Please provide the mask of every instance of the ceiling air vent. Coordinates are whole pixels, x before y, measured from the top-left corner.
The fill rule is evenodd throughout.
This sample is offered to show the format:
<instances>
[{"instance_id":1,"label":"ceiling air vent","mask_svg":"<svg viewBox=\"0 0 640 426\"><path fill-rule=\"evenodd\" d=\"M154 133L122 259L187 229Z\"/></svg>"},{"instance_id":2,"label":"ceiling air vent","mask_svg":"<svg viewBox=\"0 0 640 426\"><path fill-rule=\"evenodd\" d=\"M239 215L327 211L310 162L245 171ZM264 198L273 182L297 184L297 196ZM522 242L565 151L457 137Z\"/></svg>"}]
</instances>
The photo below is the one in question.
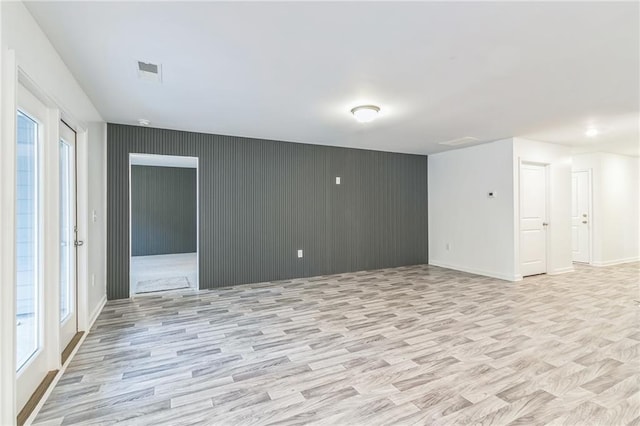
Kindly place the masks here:
<instances>
[{"instance_id":1,"label":"ceiling air vent","mask_svg":"<svg viewBox=\"0 0 640 426\"><path fill-rule=\"evenodd\" d=\"M441 142L439 142L440 145L455 146L471 143L479 141L479 139L474 137L472 137L466 136L468 137L464 137L447 141Z\"/></svg>"},{"instance_id":2,"label":"ceiling air vent","mask_svg":"<svg viewBox=\"0 0 640 426\"><path fill-rule=\"evenodd\" d=\"M136 61L137 63L137 72L138 78L148 81L156 82L160 83L162 81L161 70L161 65L157 64L144 62L140 61Z\"/></svg>"}]
</instances>

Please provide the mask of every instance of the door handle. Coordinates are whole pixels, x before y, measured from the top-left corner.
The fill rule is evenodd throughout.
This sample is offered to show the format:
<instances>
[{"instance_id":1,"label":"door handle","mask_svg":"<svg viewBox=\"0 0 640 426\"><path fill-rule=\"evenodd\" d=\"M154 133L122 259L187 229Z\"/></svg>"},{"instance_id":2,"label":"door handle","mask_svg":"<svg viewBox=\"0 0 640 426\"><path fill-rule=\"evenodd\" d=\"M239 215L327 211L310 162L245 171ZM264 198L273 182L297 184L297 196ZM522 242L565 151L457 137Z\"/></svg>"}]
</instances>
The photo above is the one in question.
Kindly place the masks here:
<instances>
[{"instance_id":1,"label":"door handle","mask_svg":"<svg viewBox=\"0 0 640 426\"><path fill-rule=\"evenodd\" d=\"M79 247L84 245L84 241L80 240L76 240L74 243L75 248L76 247Z\"/></svg>"},{"instance_id":2,"label":"door handle","mask_svg":"<svg viewBox=\"0 0 640 426\"><path fill-rule=\"evenodd\" d=\"M587 224L587 221L585 220L582 221L583 224Z\"/></svg>"},{"instance_id":3,"label":"door handle","mask_svg":"<svg viewBox=\"0 0 640 426\"><path fill-rule=\"evenodd\" d=\"M546 222L543 222L542 225L546 227L546 226L550 225Z\"/></svg>"}]
</instances>

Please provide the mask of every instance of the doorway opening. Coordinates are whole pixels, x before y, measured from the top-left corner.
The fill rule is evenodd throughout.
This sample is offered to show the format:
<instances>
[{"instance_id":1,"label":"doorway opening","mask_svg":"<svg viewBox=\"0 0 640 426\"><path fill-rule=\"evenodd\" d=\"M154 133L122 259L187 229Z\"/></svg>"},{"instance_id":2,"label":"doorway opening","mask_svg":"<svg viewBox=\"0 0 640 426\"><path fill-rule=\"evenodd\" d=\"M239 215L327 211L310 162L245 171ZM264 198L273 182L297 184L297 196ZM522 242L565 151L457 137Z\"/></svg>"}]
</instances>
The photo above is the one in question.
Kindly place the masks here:
<instances>
[{"instance_id":1,"label":"doorway opening","mask_svg":"<svg viewBox=\"0 0 640 426\"><path fill-rule=\"evenodd\" d=\"M130 295L136 295L173 290L191 290L199 288L199 216L198 157L192 157L146 154L130 154L129 168L130 232Z\"/></svg>"}]
</instances>

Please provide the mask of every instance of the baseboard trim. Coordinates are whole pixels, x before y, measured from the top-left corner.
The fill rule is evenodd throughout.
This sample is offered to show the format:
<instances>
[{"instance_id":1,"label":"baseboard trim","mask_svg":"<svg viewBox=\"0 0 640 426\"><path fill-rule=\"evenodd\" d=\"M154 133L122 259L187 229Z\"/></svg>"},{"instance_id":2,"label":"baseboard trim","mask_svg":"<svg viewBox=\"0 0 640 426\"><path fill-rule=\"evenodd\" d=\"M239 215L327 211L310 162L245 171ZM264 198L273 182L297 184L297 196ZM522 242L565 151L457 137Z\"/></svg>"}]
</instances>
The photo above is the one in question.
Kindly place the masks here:
<instances>
[{"instance_id":1,"label":"baseboard trim","mask_svg":"<svg viewBox=\"0 0 640 426\"><path fill-rule=\"evenodd\" d=\"M548 271L547 274L548 275L558 275L568 273L575 272L575 271L574 267L566 267L564 268L560 268L552 271Z\"/></svg>"},{"instance_id":2,"label":"baseboard trim","mask_svg":"<svg viewBox=\"0 0 640 426\"><path fill-rule=\"evenodd\" d=\"M82 335L86 332L80 331L73 336L73 337L69 343L65 348L62 353L61 358L61 364L65 364L66 362L69 358L74 349L78 344L82 337Z\"/></svg>"},{"instance_id":3,"label":"baseboard trim","mask_svg":"<svg viewBox=\"0 0 640 426\"><path fill-rule=\"evenodd\" d=\"M636 262L640 261L640 257L633 257L631 258L619 259L608 261L595 261L591 263L592 266L601 267L611 266L620 264Z\"/></svg>"},{"instance_id":4,"label":"baseboard trim","mask_svg":"<svg viewBox=\"0 0 640 426\"><path fill-rule=\"evenodd\" d=\"M107 301L107 297L105 293L100 301L92 313L90 317L88 326L86 331L87 333L92 329L93 325L102 311Z\"/></svg>"},{"instance_id":5,"label":"baseboard trim","mask_svg":"<svg viewBox=\"0 0 640 426\"><path fill-rule=\"evenodd\" d=\"M478 275L490 277L513 282L522 280L522 276L516 275L510 275L477 269L454 265L439 261L430 259L428 264L448 269L456 270L473 274Z\"/></svg>"},{"instance_id":6,"label":"baseboard trim","mask_svg":"<svg viewBox=\"0 0 640 426\"><path fill-rule=\"evenodd\" d=\"M40 399L37 405L26 420L25 423L30 425L35 419L37 415L44 405L53 390L59 381L86 338L89 334L94 323L102 311L107 301L106 295L104 295L100 302L91 315L88 327L85 332L78 332L82 334L77 343L66 359L62 366L48 386L48 387Z\"/></svg>"},{"instance_id":7,"label":"baseboard trim","mask_svg":"<svg viewBox=\"0 0 640 426\"><path fill-rule=\"evenodd\" d=\"M32 416L35 417L41 405L48 395L48 392L58 373L58 370L53 370L48 372L42 381L36 389L18 415L16 420L17 426L24 426Z\"/></svg>"}]
</instances>

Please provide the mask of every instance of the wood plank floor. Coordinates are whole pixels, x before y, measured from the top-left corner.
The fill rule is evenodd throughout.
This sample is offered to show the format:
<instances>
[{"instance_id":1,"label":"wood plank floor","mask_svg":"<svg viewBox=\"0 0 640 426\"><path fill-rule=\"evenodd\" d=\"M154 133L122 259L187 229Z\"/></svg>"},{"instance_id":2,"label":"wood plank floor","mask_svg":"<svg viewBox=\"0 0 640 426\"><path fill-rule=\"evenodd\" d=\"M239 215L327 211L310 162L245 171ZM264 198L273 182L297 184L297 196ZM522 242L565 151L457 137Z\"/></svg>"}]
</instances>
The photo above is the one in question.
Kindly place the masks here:
<instances>
[{"instance_id":1,"label":"wood plank floor","mask_svg":"<svg viewBox=\"0 0 640 426\"><path fill-rule=\"evenodd\" d=\"M109 302L35 421L39 424L123 423L136 425L215 424L302 424L351 425L403 424L640 425L640 344L639 263L602 268L579 266L574 274L532 277L513 283L424 265L202 291L182 291Z\"/></svg>"}]
</instances>

